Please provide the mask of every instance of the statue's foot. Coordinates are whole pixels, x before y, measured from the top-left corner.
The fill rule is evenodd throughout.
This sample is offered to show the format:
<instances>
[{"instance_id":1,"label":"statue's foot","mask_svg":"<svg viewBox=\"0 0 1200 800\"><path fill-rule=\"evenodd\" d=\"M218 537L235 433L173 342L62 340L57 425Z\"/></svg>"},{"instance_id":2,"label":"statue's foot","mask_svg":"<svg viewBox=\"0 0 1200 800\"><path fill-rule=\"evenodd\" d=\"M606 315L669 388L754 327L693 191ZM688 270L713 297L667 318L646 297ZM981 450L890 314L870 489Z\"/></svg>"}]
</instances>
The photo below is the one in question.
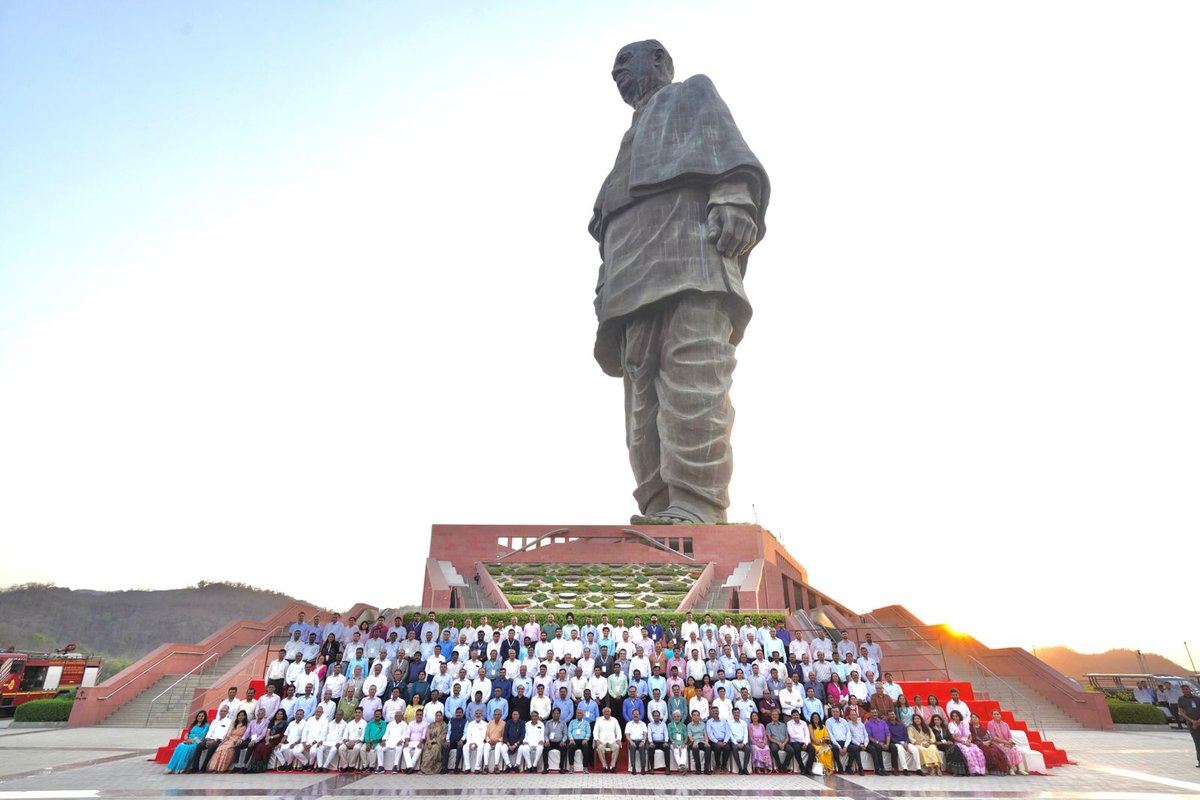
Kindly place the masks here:
<instances>
[{"instance_id":1,"label":"statue's foot","mask_svg":"<svg viewBox=\"0 0 1200 800\"><path fill-rule=\"evenodd\" d=\"M649 514L636 514L631 516L631 524L638 525L661 525L684 524L703 524L703 520L688 510L676 506L672 506L667 509Z\"/></svg>"}]
</instances>

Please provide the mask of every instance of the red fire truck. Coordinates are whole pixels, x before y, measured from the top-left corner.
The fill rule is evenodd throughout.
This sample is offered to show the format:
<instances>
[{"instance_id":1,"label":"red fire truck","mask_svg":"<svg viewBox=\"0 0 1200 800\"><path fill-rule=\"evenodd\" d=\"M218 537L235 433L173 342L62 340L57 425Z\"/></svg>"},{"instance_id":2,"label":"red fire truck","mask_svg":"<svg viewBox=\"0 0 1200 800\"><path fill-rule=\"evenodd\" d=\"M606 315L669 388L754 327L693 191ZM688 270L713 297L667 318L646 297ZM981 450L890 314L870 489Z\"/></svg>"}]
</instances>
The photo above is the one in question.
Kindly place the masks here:
<instances>
[{"instance_id":1,"label":"red fire truck","mask_svg":"<svg viewBox=\"0 0 1200 800\"><path fill-rule=\"evenodd\" d=\"M74 645L70 644L60 651L53 653L0 652L0 716L11 716L15 707L30 700L53 698L66 693L72 688L93 686L97 683L102 661L97 657L76 652Z\"/></svg>"}]
</instances>

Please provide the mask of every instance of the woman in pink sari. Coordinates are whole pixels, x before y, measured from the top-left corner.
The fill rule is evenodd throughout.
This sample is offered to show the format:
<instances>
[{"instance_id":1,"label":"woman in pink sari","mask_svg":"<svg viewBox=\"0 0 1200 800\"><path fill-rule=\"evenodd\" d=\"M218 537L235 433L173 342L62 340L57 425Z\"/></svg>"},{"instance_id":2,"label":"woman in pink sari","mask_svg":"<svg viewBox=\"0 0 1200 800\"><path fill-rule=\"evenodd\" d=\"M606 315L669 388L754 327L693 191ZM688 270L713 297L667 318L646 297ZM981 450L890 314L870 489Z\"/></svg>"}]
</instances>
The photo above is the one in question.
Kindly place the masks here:
<instances>
[{"instance_id":1,"label":"woman in pink sari","mask_svg":"<svg viewBox=\"0 0 1200 800\"><path fill-rule=\"evenodd\" d=\"M987 726L987 730L991 735L993 742L1003 749L1009 765L1009 774L1018 774L1027 775L1029 771L1025 768L1022 756L1012 736L1010 725L1003 721L1000 711L992 711L992 719Z\"/></svg>"},{"instance_id":2,"label":"woman in pink sari","mask_svg":"<svg viewBox=\"0 0 1200 800\"><path fill-rule=\"evenodd\" d=\"M967 763L969 775L987 775L985 756L978 746L972 743L970 727L959 711L955 710L951 714L951 720L948 727L954 742L959 749Z\"/></svg>"},{"instance_id":3,"label":"woman in pink sari","mask_svg":"<svg viewBox=\"0 0 1200 800\"><path fill-rule=\"evenodd\" d=\"M748 735L752 758L751 763L751 772L757 771L766 772L771 771L772 763L767 734L758 712L754 710L751 714L751 720L748 726Z\"/></svg>"}]
</instances>

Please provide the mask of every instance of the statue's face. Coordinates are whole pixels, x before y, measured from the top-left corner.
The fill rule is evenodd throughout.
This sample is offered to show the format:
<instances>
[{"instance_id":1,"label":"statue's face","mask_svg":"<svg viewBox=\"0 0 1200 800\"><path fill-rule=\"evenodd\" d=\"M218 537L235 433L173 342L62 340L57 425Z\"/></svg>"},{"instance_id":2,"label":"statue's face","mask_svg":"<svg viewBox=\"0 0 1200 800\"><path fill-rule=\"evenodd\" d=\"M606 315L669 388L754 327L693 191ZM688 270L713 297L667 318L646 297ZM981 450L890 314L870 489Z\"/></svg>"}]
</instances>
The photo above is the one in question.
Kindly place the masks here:
<instances>
[{"instance_id":1,"label":"statue's face","mask_svg":"<svg viewBox=\"0 0 1200 800\"><path fill-rule=\"evenodd\" d=\"M643 42L626 45L618 54L611 74L624 101L635 108L656 89L671 82L660 59L656 57L656 47Z\"/></svg>"}]
</instances>

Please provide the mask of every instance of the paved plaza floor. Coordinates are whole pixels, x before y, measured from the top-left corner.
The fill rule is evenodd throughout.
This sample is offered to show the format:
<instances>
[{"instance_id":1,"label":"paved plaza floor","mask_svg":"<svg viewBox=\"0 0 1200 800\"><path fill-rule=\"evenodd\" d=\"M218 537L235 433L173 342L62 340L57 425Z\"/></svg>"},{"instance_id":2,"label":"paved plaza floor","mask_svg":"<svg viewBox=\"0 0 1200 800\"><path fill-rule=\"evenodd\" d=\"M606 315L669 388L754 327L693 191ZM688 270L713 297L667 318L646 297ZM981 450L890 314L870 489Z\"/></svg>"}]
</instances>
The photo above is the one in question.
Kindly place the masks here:
<instances>
[{"instance_id":1,"label":"paved plaza floor","mask_svg":"<svg viewBox=\"0 0 1200 800\"><path fill-rule=\"evenodd\" d=\"M646 798L655 795L704 798L771 797L838 797L870 800L885 798L1044 798L1050 800L1143 800L1200 796L1200 776L1190 735L1166 729L1144 732L1053 731L1048 735L1078 763L1049 770L1047 775L1004 777L903 777L701 776L563 775L435 776L311 774L219 775L165 775L163 766L150 761L156 747L168 740L175 731L150 729L86 728L44 730L0 727L0 800L36 800L106 798L246 797L297 800L382 796L491 798L524 795L550 800L604 795L608 798Z\"/></svg>"}]
</instances>

